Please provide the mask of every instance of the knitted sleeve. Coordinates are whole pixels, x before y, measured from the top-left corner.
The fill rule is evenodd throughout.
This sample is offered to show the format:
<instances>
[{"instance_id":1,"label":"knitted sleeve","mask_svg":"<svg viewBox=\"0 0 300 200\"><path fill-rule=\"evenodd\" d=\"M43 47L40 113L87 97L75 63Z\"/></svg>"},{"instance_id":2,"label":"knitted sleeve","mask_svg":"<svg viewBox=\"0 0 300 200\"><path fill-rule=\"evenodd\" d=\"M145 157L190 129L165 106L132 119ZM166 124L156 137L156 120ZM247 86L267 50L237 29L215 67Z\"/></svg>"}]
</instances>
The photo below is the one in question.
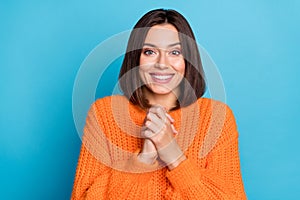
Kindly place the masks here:
<instances>
[{"instance_id":1,"label":"knitted sleeve","mask_svg":"<svg viewBox=\"0 0 300 200\"><path fill-rule=\"evenodd\" d=\"M71 199L73 200L88 199L143 199L152 194L148 194L151 187L150 180L154 170L158 167L158 161L152 165L147 165L142 163L137 160L137 155L140 150L138 148L129 159L127 159L122 168L127 170L126 172L115 170L111 160L110 150L105 135L102 134L99 128L103 122L104 116L102 121L98 116L97 107L94 103L90 110L89 110L82 140L82 145L78 162ZM130 173L130 171L135 172L142 172L140 173Z\"/></svg>"},{"instance_id":2,"label":"knitted sleeve","mask_svg":"<svg viewBox=\"0 0 300 200\"><path fill-rule=\"evenodd\" d=\"M71 198L72 200L89 199L106 199L107 184L109 180L110 173L110 169L104 165L99 162L87 149L84 145L82 145L80 154L76 171L76 174Z\"/></svg>"},{"instance_id":3,"label":"knitted sleeve","mask_svg":"<svg viewBox=\"0 0 300 200\"><path fill-rule=\"evenodd\" d=\"M205 168L199 168L192 158L188 158L177 167L171 171L168 171L166 175L171 184L171 186L166 193L167 198L172 199L178 198L179 199L208 199L212 200L223 199L233 200L238 199L247 199L243 187L243 185L240 170L238 147L238 133L234 117L231 110L226 105L226 117L224 125L222 129L221 135L217 143L208 155L207 164Z\"/></svg>"},{"instance_id":4,"label":"knitted sleeve","mask_svg":"<svg viewBox=\"0 0 300 200\"><path fill-rule=\"evenodd\" d=\"M108 166L110 162L109 153L104 138L100 133L99 125L98 120L96 116L96 107L95 102L91 107L87 114L86 123L83 131L82 144L78 162L76 172L73 188L71 199L75 200L84 199L95 199L97 196L97 199L105 199L107 191L107 185L109 181L111 170ZM103 162L98 161L102 160Z\"/></svg>"},{"instance_id":5,"label":"knitted sleeve","mask_svg":"<svg viewBox=\"0 0 300 200\"><path fill-rule=\"evenodd\" d=\"M109 199L130 199L134 200L147 199L155 192L151 192L151 182L150 180L153 172L137 173L131 173L119 171L113 169L106 166L97 160L87 149L83 144L82 146L78 163L74 185L71 199L74 200L91 200L98 199L102 200ZM133 170L145 170L146 168L155 167L158 165L156 164L150 166L139 162L135 156L126 164Z\"/></svg>"}]
</instances>

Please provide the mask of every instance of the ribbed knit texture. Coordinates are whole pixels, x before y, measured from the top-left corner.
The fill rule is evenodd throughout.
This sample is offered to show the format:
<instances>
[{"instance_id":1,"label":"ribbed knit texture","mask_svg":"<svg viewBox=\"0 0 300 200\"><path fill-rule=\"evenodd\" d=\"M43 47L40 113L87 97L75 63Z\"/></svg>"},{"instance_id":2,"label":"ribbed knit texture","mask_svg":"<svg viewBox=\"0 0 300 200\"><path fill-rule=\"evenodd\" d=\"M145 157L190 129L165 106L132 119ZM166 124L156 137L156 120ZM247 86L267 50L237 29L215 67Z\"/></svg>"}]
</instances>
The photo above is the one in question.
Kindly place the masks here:
<instances>
[{"instance_id":1,"label":"ribbed knit texture","mask_svg":"<svg viewBox=\"0 0 300 200\"><path fill-rule=\"evenodd\" d=\"M160 199L200 199L204 200L223 199L233 200L238 199L246 199L240 171L240 166L238 148L238 133L234 117L229 107L223 103L206 98L201 98L192 105L169 113L175 121L174 126L179 132L175 139L188 158L170 172L162 162L156 161L152 166L137 161L137 156L142 147L143 141L140 137L140 130L147 112L136 106L132 105L124 96L113 96L97 100L91 107L88 114L81 147L72 195L71 199L121 199L138 200L149 199L153 200Z\"/></svg>"}]
</instances>

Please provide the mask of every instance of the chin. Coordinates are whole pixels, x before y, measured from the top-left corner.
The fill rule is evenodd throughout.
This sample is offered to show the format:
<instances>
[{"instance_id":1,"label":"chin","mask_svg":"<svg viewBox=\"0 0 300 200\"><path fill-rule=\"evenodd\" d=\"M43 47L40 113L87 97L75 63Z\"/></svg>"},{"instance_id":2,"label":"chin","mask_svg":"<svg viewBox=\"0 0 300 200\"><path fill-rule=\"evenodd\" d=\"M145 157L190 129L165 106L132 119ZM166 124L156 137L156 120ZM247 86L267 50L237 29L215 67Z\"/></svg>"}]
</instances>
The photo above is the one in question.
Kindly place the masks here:
<instances>
[{"instance_id":1,"label":"chin","mask_svg":"<svg viewBox=\"0 0 300 200\"><path fill-rule=\"evenodd\" d=\"M146 86L148 90L152 93L159 95L166 95L172 93L176 94L175 93L176 89L166 88L167 87L157 86L149 85L147 86Z\"/></svg>"}]
</instances>

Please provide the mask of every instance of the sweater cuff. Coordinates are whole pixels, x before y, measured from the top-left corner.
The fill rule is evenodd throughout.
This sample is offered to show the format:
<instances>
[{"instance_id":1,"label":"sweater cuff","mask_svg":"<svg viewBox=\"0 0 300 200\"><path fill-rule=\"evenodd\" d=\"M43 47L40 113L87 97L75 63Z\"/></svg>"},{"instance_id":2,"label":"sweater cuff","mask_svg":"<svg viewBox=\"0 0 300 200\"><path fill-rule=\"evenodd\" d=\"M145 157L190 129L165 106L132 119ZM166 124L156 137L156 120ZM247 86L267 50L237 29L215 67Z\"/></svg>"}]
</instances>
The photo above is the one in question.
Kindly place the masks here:
<instances>
[{"instance_id":1,"label":"sweater cuff","mask_svg":"<svg viewBox=\"0 0 300 200\"><path fill-rule=\"evenodd\" d=\"M197 169L194 163L192 162L187 158L187 159L181 162L177 167L170 171L168 171L166 172L166 176L169 180L174 188L182 189L187 188L198 183L200 174L198 175Z\"/></svg>"}]
</instances>

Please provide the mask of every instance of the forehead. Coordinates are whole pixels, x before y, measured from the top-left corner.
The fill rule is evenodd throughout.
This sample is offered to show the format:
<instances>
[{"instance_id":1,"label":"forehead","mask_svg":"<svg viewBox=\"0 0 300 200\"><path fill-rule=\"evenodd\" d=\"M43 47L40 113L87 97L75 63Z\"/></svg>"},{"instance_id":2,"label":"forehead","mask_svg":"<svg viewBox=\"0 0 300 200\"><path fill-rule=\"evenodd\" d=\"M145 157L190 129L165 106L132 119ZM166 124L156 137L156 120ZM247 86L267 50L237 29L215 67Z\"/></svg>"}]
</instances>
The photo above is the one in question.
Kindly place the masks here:
<instances>
[{"instance_id":1,"label":"forehead","mask_svg":"<svg viewBox=\"0 0 300 200\"><path fill-rule=\"evenodd\" d=\"M168 47L170 44L179 43L180 41L179 39L179 35L177 30L173 25L169 24L162 24L160 25L156 25L150 28L146 36L144 44L145 43L146 43L154 45L159 47L164 48Z\"/></svg>"}]
</instances>

